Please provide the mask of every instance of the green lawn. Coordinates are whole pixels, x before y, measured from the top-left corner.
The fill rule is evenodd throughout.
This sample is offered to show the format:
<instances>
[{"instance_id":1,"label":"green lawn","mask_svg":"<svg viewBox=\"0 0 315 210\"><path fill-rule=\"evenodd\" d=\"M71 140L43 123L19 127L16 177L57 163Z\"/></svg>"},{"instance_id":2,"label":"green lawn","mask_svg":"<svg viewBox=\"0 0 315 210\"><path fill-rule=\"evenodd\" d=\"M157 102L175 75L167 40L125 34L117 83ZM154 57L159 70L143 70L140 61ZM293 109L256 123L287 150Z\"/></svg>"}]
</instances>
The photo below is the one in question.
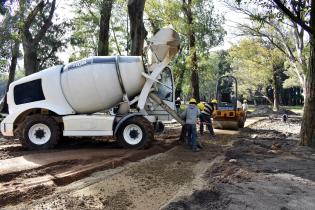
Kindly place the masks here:
<instances>
[{"instance_id":1,"label":"green lawn","mask_svg":"<svg viewBox=\"0 0 315 210\"><path fill-rule=\"evenodd\" d=\"M298 114L302 114L303 112L303 106L302 105L300 106L281 106L286 109L294 112Z\"/></svg>"},{"instance_id":2,"label":"green lawn","mask_svg":"<svg viewBox=\"0 0 315 210\"><path fill-rule=\"evenodd\" d=\"M253 105L248 105L248 110L249 112L253 112L255 110L255 106Z\"/></svg>"}]
</instances>

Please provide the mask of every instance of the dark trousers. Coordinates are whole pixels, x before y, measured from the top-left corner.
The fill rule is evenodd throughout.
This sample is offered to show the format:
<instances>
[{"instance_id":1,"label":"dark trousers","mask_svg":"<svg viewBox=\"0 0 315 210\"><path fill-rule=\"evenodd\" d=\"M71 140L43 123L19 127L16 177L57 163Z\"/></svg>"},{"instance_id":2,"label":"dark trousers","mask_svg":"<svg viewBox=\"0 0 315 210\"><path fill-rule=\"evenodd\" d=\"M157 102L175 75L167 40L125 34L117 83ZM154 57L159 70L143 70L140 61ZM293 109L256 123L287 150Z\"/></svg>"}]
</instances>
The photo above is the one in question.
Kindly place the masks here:
<instances>
[{"instance_id":1,"label":"dark trousers","mask_svg":"<svg viewBox=\"0 0 315 210\"><path fill-rule=\"evenodd\" d=\"M186 124L186 128L187 130L189 143L191 146L193 150L197 148L197 131L196 124Z\"/></svg>"},{"instance_id":2,"label":"dark trousers","mask_svg":"<svg viewBox=\"0 0 315 210\"><path fill-rule=\"evenodd\" d=\"M199 146L201 149L201 146L199 142L197 140L197 132L196 125L185 124L182 128L180 137L179 141L185 143L186 143L192 147L192 149L194 149Z\"/></svg>"},{"instance_id":3,"label":"dark trousers","mask_svg":"<svg viewBox=\"0 0 315 210\"><path fill-rule=\"evenodd\" d=\"M206 124L207 128L212 136L213 134L214 136L214 133L212 125L211 117L212 116L208 115L201 113L200 118L200 133L203 134L204 124Z\"/></svg>"}]
</instances>

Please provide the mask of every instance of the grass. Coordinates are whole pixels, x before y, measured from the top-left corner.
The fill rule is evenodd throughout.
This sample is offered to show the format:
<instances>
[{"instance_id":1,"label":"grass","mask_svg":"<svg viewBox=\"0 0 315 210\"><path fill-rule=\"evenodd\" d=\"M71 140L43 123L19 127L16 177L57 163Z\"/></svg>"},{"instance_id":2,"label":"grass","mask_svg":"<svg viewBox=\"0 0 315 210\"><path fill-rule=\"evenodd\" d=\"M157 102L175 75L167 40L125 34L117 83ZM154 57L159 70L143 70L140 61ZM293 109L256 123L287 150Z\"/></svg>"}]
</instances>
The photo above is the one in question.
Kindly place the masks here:
<instances>
[{"instance_id":1,"label":"grass","mask_svg":"<svg viewBox=\"0 0 315 210\"><path fill-rule=\"evenodd\" d=\"M248 110L249 112L253 112L255 110L255 106L253 105L248 105Z\"/></svg>"},{"instance_id":2,"label":"grass","mask_svg":"<svg viewBox=\"0 0 315 210\"><path fill-rule=\"evenodd\" d=\"M303 106L301 105L297 105L299 106L280 106L283 108L294 112L298 114L302 114L303 112Z\"/></svg>"}]
</instances>

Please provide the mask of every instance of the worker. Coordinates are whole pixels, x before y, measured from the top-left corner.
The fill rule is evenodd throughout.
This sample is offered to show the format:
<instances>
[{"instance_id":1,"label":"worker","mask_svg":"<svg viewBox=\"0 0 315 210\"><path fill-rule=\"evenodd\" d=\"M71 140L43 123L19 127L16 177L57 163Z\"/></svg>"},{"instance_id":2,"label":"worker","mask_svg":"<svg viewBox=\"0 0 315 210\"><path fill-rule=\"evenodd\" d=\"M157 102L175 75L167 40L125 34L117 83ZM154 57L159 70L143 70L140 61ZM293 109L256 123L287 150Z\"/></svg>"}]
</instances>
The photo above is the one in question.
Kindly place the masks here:
<instances>
[{"instance_id":1,"label":"worker","mask_svg":"<svg viewBox=\"0 0 315 210\"><path fill-rule=\"evenodd\" d=\"M216 101L215 99L208 103L205 103L204 108L205 109L201 112L200 119L200 132L201 136L203 134L204 124L206 124L206 126L209 131L211 136L215 136L214 131L212 125L211 117L217 103L217 99Z\"/></svg>"},{"instance_id":2,"label":"worker","mask_svg":"<svg viewBox=\"0 0 315 210\"><path fill-rule=\"evenodd\" d=\"M181 119L185 119L185 126L188 133L189 138L192 149L192 151L196 152L200 151L200 148L198 147L197 136L197 132L196 125L200 112L199 108L197 107L197 103L195 99L193 98L191 98L188 106L181 115Z\"/></svg>"},{"instance_id":3,"label":"worker","mask_svg":"<svg viewBox=\"0 0 315 210\"><path fill-rule=\"evenodd\" d=\"M178 97L177 98L175 101L175 105L177 113L179 113L181 104L181 99L182 98Z\"/></svg>"},{"instance_id":4,"label":"worker","mask_svg":"<svg viewBox=\"0 0 315 210\"><path fill-rule=\"evenodd\" d=\"M244 100L242 106L245 116L245 118L246 120L248 107L247 101L248 100Z\"/></svg>"},{"instance_id":5,"label":"worker","mask_svg":"<svg viewBox=\"0 0 315 210\"><path fill-rule=\"evenodd\" d=\"M200 112L202 112L204 110L205 102L201 102L197 104L198 109L199 107Z\"/></svg>"}]
</instances>

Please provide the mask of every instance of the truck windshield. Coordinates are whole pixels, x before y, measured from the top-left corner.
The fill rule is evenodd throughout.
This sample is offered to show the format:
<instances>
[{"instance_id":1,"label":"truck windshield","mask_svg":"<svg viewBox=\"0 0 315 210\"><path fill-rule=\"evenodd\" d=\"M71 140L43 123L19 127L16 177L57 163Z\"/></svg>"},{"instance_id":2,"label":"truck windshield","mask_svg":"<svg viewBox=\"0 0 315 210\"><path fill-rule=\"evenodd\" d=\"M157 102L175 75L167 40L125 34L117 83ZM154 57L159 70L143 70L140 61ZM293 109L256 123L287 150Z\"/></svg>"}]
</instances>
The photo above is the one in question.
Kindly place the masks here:
<instances>
[{"instance_id":1,"label":"truck windshield","mask_svg":"<svg viewBox=\"0 0 315 210\"><path fill-rule=\"evenodd\" d=\"M159 81L161 83L157 83L158 92L157 93L159 97L163 100L171 101L172 103L173 99L173 85L172 74L170 69L166 67L162 72Z\"/></svg>"}]
</instances>

